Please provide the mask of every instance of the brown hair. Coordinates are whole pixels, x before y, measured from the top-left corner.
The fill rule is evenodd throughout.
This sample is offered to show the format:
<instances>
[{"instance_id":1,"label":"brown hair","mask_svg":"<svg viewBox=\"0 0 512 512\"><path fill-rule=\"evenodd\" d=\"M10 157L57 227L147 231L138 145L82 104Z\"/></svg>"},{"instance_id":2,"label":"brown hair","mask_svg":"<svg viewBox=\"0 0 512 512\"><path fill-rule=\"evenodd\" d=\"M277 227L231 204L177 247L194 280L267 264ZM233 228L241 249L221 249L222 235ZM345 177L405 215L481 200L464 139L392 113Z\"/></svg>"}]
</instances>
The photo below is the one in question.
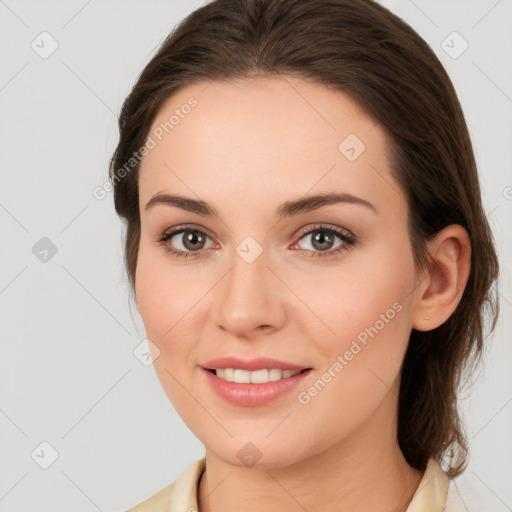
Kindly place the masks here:
<instances>
[{"instance_id":1,"label":"brown hair","mask_svg":"<svg viewBox=\"0 0 512 512\"><path fill-rule=\"evenodd\" d=\"M154 119L165 101L180 89L199 81L289 75L316 82L346 94L383 128L387 135L391 168L408 201L410 238L417 268L425 269L430 261L425 242L449 224L460 224L467 230L471 243L471 269L468 282L456 311L440 326L428 332L412 331L402 367L398 412L398 441L405 458L412 467L423 471L430 456L443 463L449 459L448 472L453 477L465 469L467 442L457 406L457 394L463 376L469 375L481 358L483 348L485 313L490 309L493 330L496 324L499 307L497 290L498 263L491 231L482 207L476 164L464 116L451 80L433 51L413 29L398 17L372 0L213 0L190 14L171 32L142 72L122 107L119 120L120 140L111 159L109 173L114 186L115 211L126 221L125 260L132 294L134 290L140 232L138 189L138 163L127 173L117 173L145 142ZM453 456L445 457L449 447Z\"/></svg>"}]
</instances>

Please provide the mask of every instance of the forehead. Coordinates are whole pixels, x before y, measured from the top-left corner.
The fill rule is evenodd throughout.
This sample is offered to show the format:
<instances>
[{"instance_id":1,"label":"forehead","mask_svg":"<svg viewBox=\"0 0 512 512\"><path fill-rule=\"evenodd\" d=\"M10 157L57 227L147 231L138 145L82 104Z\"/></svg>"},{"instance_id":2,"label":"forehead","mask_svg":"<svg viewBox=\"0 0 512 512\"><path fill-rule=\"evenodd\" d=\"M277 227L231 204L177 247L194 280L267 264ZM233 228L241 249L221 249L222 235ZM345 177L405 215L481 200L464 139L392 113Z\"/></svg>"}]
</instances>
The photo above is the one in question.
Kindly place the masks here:
<instances>
[{"instance_id":1,"label":"forehead","mask_svg":"<svg viewBox=\"0 0 512 512\"><path fill-rule=\"evenodd\" d=\"M149 135L155 145L142 160L139 181L141 207L154 194L163 190L172 190L187 195L206 196L234 195L239 200L260 200L278 202L311 192L346 191L363 196L387 196L396 202L396 196L401 195L391 175L386 154L387 139L381 127L361 110L347 95L319 84L288 76L196 83L183 89L167 100L154 119Z\"/></svg>"}]
</instances>

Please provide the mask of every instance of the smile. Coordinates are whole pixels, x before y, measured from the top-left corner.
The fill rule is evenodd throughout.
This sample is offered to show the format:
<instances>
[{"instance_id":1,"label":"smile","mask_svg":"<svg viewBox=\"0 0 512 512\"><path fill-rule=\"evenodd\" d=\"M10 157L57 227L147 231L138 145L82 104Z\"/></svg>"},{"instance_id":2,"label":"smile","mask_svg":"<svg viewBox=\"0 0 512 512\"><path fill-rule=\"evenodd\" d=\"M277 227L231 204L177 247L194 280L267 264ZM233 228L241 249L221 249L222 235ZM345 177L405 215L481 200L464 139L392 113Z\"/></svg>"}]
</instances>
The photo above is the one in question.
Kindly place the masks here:
<instances>
[{"instance_id":1,"label":"smile","mask_svg":"<svg viewBox=\"0 0 512 512\"><path fill-rule=\"evenodd\" d=\"M260 384L277 381L283 379L289 378L299 374L301 370L284 370L276 368L268 369L263 369L252 371L234 368L221 368L209 370L215 373L216 376L225 381L239 383L251 383Z\"/></svg>"},{"instance_id":2,"label":"smile","mask_svg":"<svg viewBox=\"0 0 512 512\"><path fill-rule=\"evenodd\" d=\"M303 382L314 371L310 368L300 370L262 369L252 371L232 368L214 369L203 368L202 372L206 379L208 387L219 397L235 406L252 407L264 406L288 394ZM234 381L226 380L233 377Z\"/></svg>"}]
</instances>

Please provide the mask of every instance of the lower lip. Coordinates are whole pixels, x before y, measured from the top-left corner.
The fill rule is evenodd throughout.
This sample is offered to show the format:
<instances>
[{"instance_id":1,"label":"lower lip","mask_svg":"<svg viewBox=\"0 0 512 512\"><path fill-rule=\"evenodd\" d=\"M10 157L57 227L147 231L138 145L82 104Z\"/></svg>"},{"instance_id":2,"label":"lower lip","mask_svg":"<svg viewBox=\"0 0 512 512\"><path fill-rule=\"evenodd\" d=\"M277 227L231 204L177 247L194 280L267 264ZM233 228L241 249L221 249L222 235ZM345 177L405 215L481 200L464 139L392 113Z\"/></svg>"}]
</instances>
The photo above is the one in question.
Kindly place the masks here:
<instances>
[{"instance_id":1,"label":"lower lip","mask_svg":"<svg viewBox=\"0 0 512 512\"><path fill-rule=\"evenodd\" d=\"M230 382L217 377L214 373L203 368L203 370L210 385L217 394L234 405L252 407L263 406L275 400L281 396L293 390L309 375L312 370L310 369L291 377L260 384L250 383L240 383Z\"/></svg>"}]
</instances>

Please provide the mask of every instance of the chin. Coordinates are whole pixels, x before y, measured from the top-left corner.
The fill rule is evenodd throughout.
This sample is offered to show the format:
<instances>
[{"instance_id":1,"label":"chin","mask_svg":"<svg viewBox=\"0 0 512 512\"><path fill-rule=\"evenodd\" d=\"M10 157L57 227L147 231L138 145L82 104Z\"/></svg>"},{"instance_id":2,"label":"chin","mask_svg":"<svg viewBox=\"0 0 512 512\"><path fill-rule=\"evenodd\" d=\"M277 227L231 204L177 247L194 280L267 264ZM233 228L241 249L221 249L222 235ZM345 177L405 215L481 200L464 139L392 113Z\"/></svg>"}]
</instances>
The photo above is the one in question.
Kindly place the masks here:
<instances>
[{"instance_id":1,"label":"chin","mask_svg":"<svg viewBox=\"0 0 512 512\"><path fill-rule=\"evenodd\" d=\"M299 461L306 455L298 452L297 447L299 444L304 449L304 444L290 440L289 446L284 446L282 442L276 439L272 441L268 438L255 436L251 437L246 436L244 437L237 437L222 445L215 443L211 445L204 443L213 454L231 466L252 468L267 469L286 467Z\"/></svg>"}]
</instances>

